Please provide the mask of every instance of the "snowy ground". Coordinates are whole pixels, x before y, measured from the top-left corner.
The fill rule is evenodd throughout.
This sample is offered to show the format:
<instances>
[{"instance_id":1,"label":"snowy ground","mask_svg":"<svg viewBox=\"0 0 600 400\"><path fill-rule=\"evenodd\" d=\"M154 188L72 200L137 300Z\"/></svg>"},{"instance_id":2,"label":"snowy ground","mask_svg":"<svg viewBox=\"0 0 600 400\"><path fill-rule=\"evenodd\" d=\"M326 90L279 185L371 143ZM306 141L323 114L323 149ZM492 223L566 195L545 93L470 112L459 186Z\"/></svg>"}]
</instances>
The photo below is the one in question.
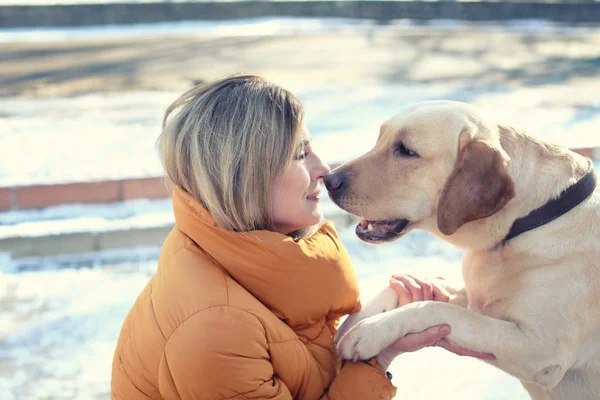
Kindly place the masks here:
<instances>
[{"instance_id":1,"label":"snowy ground","mask_svg":"<svg viewBox=\"0 0 600 400\"><path fill-rule=\"evenodd\" d=\"M568 35L597 31L597 27L590 25L571 26L542 20L511 20L499 22L470 22L451 20L420 21L405 19L389 21L384 24L374 24L372 20L343 18L263 17L218 21L189 21L140 24L75 27L6 28L0 30L0 42L25 41L49 42L60 40L81 40L97 38L106 39L125 37L153 37L165 35L172 37L187 36L191 34L214 37L257 36L308 34L319 34L326 30L354 32L390 32L411 29L417 26L433 26L450 30L468 26L480 31L535 32L541 32Z\"/></svg>"},{"instance_id":2,"label":"snowy ground","mask_svg":"<svg viewBox=\"0 0 600 400\"><path fill-rule=\"evenodd\" d=\"M80 399L109 399L110 360L122 321L136 297L155 269L155 262L145 262L90 268L68 269L0 275L0 390L3 400ZM516 380L476 360L456 357L439 349L428 349L419 353L402 355L392 367L395 385L399 387L400 398L420 399L441 397L453 399L474 400L526 399L524 392ZM365 298L372 296L384 285L389 274L408 271L431 276L443 275L451 277L458 273L461 252L427 234L415 232L396 244L385 246L374 246L359 242L350 228L342 232L343 239L351 252Z\"/></svg>"},{"instance_id":3,"label":"snowy ground","mask_svg":"<svg viewBox=\"0 0 600 400\"><path fill-rule=\"evenodd\" d=\"M195 78L208 79L238 71L264 73L295 92L307 108L307 123L317 149L329 163L344 161L374 146L379 125L405 105L423 100L446 99L475 103L495 118L568 146L600 146L600 27L571 27L540 21L522 21L497 24L432 21L425 24L403 19L384 25L345 19L265 18L251 20L32 30L12 29L0 31L0 59L0 90L18 95L0 97L0 186L161 175L162 170L153 148L165 107L184 91L168 87L188 87ZM100 90L107 85L115 91L80 94L85 87Z\"/></svg>"},{"instance_id":4,"label":"snowy ground","mask_svg":"<svg viewBox=\"0 0 600 400\"><path fill-rule=\"evenodd\" d=\"M0 160L0 187L18 184L88 180L115 179L127 177L158 176L163 173L154 148L164 108L180 94L176 92L135 92L116 94L94 94L65 98L4 98L0 115ZM324 86L296 92L306 105L308 127L312 133L315 148L325 160L331 163L343 161L360 154L374 145L380 124L404 106L421 100L448 99L471 102L480 106L498 119L568 146L600 146L600 111L600 80L598 89L575 93L573 87L558 85L483 91L466 89L452 84L421 85L399 84L359 86Z\"/></svg>"}]
</instances>

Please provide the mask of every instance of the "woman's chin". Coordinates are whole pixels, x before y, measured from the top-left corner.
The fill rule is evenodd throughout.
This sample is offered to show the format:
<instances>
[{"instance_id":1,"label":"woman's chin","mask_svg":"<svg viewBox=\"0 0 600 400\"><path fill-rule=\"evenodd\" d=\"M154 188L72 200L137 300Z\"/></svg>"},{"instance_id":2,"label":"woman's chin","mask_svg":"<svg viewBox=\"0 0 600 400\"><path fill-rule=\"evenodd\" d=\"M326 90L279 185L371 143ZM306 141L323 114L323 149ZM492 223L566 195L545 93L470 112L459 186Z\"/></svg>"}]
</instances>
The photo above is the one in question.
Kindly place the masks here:
<instances>
[{"instance_id":1,"label":"woman's chin","mask_svg":"<svg viewBox=\"0 0 600 400\"><path fill-rule=\"evenodd\" d=\"M313 211L312 215L313 217L313 222L310 226L315 225L319 223L323 220L324 216L319 206L317 209Z\"/></svg>"},{"instance_id":2,"label":"woman's chin","mask_svg":"<svg viewBox=\"0 0 600 400\"><path fill-rule=\"evenodd\" d=\"M305 209L303 213L297 213L295 218L293 220L289 220L284 224L279 224L277 231L288 234L292 232L296 232L312 228L318 225L322 222L324 217L320 207L310 207Z\"/></svg>"},{"instance_id":3,"label":"woman's chin","mask_svg":"<svg viewBox=\"0 0 600 400\"><path fill-rule=\"evenodd\" d=\"M313 210L313 211L310 215L310 217L307 217L303 224L304 226L300 229L305 229L313 227L320 224L323 220L324 217L322 213L318 208L317 210Z\"/></svg>"}]
</instances>

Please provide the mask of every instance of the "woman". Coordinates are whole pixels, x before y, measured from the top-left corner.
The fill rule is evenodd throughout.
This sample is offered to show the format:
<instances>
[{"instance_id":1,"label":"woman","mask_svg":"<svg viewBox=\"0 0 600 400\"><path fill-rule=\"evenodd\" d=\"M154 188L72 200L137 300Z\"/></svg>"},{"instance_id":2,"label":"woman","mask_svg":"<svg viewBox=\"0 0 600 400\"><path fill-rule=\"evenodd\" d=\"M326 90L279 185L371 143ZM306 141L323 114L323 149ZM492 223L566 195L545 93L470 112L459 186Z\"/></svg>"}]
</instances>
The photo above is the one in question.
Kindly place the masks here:
<instances>
[{"instance_id":1,"label":"woman","mask_svg":"<svg viewBox=\"0 0 600 400\"><path fill-rule=\"evenodd\" d=\"M330 169L311 151L309 134L303 123L302 105L291 93L256 76L235 76L192 89L183 95L167 109L157 144L164 169L174 186L173 203L176 225L164 242L156 273L140 295L124 323L114 356L111 387L113 398L124 399L372 399L391 399L396 392L384 370L397 354L433 344L449 333L449 327L435 327L421 334L407 336L393 345L377 360L342 364L336 357L332 337L341 316L358 311L360 307L357 282L348 255L331 223L321 223L319 182ZM179 112L170 118L170 113L179 108Z\"/></svg>"}]
</instances>

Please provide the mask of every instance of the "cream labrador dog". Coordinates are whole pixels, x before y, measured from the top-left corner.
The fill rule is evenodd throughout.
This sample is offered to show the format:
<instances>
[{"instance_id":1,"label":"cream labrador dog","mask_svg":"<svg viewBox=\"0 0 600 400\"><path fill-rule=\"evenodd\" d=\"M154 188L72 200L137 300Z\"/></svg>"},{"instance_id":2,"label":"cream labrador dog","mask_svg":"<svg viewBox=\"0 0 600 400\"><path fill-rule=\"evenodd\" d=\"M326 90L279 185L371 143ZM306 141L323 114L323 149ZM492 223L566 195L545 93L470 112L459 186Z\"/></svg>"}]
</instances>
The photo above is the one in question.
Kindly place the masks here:
<instances>
[{"instance_id":1,"label":"cream labrador dog","mask_svg":"<svg viewBox=\"0 0 600 400\"><path fill-rule=\"evenodd\" d=\"M450 101L433 101L409 106L383 124L375 147L364 155L339 167L324 179L332 201L340 207L362 218L355 231L361 240L374 243L390 242L401 237L413 229L423 229L465 250L463 265L464 288L453 289L450 302L419 302L396 308L397 298L391 289L384 290L359 313L349 317L339 331L338 352L344 359L368 359L375 356L398 338L443 323L451 325L450 341L459 346L497 356L490 363L521 380L533 399L569 400L600 399L600 192L595 188L596 176L590 161L566 149L531 136L524 132L486 119L471 105Z\"/></svg>"}]
</instances>

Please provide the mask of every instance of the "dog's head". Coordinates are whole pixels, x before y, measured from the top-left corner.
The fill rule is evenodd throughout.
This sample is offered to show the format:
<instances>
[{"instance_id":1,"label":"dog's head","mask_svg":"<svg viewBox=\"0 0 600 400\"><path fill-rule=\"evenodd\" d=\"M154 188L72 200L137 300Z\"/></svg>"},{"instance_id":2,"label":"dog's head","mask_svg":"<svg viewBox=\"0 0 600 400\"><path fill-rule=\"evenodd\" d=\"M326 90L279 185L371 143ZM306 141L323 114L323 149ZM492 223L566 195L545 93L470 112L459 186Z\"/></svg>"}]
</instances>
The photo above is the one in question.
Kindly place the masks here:
<instances>
[{"instance_id":1,"label":"dog's head","mask_svg":"<svg viewBox=\"0 0 600 400\"><path fill-rule=\"evenodd\" d=\"M383 124L375 147L364 155L339 167L325 177L325 183L331 198L338 206L362 219L355 231L363 241L376 243L394 241L415 227L450 236L467 223L487 217L501 210L514 196L514 185L507 166L509 158L500 145L497 128L484 122L472 106L462 103L447 101L422 102L406 108Z\"/></svg>"}]
</instances>

